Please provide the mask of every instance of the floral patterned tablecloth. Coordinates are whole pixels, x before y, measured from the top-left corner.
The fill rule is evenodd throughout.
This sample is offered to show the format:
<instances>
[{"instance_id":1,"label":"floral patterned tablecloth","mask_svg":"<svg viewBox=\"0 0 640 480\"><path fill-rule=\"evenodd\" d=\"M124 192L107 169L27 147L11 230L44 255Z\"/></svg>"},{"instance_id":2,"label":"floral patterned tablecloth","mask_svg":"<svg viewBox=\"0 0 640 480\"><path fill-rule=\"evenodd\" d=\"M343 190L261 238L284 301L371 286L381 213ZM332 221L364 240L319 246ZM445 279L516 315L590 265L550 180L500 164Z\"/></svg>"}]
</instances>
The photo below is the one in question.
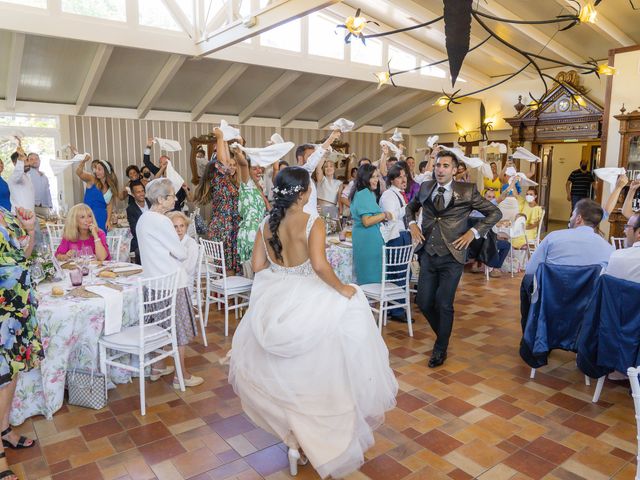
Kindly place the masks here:
<instances>
[{"instance_id":1,"label":"floral patterned tablecloth","mask_svg":"<svg viewBox=\"0 0 640 480\"><path fill-rule=\"evenodd\" d=\"M355 275L353 269L353 248L343 243L339 244L329 244L326 250L326 255L329 262L339 279L344 283L356 283Z\"/></svg>"},{"instance_id":2,"label":"floral patterned tablecloth","mask_svg":"<svg viewBox=\"0 0 640 480\"><path fill-rule=\"evenodd\" d=\"M10 414L10 423L18 426L28 418L37 415L42 415L49 419L62 407L65 393L66 373L74 367L99 369L98 360L98 340L103 332L104 318L104 300L100 298L85 299L68 296L57 299L48 294L39 294L40 300L37 312L45 354L45 358L39 368L20 375ZM123 285L123 327L137 323L138 307L138 299L135 286L135 276L125 278L131 285ZM112 368L109 373L110 379L113 383L128 383L131 379L131 373L124 370ZM42 283L39 288L39 292L49 292L53 286L62 283ZM77 347L88 345L89 350Z\"/></svg>"}]
</instances>

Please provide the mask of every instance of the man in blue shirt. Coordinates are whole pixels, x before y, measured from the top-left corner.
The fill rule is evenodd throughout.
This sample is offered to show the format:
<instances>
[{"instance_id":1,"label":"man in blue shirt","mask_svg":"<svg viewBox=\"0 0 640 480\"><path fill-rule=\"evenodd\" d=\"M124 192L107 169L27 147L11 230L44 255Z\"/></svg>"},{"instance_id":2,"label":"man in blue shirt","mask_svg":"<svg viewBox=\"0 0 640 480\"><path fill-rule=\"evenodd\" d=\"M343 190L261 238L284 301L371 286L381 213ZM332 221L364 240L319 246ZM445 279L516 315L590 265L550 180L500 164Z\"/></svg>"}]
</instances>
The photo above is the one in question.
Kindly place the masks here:
<instances>
[{"instance_id":1,"label":"man in blue shirt","mask_svg":"<svg viewBox=\"0 0 640 480\"><path fill-rule=\"evenodd\" d=\"M590 199L582 199L577 202L570 219L569 229L549 233L540 244L531 257L527 265L521 286L521 304L522 324L524 329L529 310L531 289L537 268L542 263L562 265L582 266L600 264L603 268L607 265L609 258L615 248L596 232L597 228L603 217L603 209L598 203Z\"/></svg>"}]
</instances>

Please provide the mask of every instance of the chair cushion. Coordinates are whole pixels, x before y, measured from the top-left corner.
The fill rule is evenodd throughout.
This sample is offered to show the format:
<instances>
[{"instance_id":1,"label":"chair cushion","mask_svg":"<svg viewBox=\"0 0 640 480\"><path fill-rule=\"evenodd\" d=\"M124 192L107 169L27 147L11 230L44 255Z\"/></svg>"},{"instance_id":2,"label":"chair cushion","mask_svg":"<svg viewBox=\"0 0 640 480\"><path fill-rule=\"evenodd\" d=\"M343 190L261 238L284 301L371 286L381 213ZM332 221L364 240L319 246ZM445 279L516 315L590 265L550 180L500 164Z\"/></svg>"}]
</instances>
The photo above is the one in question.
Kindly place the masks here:
<instances>
[{"instance_id":1,"label":"chair cushion","mask_svg":"<svg viewBox=\"0 0 640 480\"><path fill-rule=\"evenodd\" d=\"M109 348L113 347L115 349L122 347L125 349L137 348L139 339L139 327L136 325L124 329L117 333L109 335L104 335L100 338L100 342ZM171 342L171 336L162 328L155 325L151 325L145 328L145 335L148 336L160 334L149 342L145 343L145 350L157 348L158 345L163 345Z\"/></svg>"},{"instance_id":2,"label":"chair cushion","mask_svg":"<svg viewBox=\"0 0 640 480\"><path fill-rule=\"evenodd\" d=\"M407 294L404 288L393 283L388 283L385 285L384 298L387 299L397 299L404 298ZM361 285L360 287L363 291L367 297L378 299L380 298L382 291L382 283L377 283L375 284L369 284Z\"/></svg>"},{"instance_id":3,"label":"chair cushion","mask_svg":"<svg viewBox=\"0 0 640 480\"><path fill-rule=\"evenodd\" d=\"M227 292L231 292L246 291L250 290L253 282L252 280L245 277L239 276L229 276L226 280ZM213 289L222 291L224 285L222 279L210 280L210 284Z\"/></svg>"}]
</instances>

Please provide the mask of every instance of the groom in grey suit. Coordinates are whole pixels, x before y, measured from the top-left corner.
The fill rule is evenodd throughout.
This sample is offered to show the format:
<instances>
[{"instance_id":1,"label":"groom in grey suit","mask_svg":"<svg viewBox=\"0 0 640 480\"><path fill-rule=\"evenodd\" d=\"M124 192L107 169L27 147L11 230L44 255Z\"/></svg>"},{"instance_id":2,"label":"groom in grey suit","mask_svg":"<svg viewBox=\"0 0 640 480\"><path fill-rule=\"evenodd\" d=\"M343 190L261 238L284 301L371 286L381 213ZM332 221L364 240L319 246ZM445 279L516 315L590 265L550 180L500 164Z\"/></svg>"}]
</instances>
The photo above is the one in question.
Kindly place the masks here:
<instances>
[{"instance_id":1,"label":"groom in grey suit","mask_svg":"<svg viewBox=\"0 0 640 480\"><path fill-rule=\"evenodd\" d=\"M442 150L436 156L434 171L434 180L422 183L420 191L407 206L406 215L413 240L421 243L416 250L419 258L420 270L416 302L436 335L436 340L428 366L434 368L443 364L447 357L447 350L453 322L455 293L466 261L467 248L474 239L482 237L501 219L502 215L499 209L481 196L474 184L454 181L453 176L457 170L459 160L453 152ZM486 216L471 229L468 225L469 215L475 209ZM422 226L417 225L416 216L422 208Z\"/></svg>"}]
</instances>

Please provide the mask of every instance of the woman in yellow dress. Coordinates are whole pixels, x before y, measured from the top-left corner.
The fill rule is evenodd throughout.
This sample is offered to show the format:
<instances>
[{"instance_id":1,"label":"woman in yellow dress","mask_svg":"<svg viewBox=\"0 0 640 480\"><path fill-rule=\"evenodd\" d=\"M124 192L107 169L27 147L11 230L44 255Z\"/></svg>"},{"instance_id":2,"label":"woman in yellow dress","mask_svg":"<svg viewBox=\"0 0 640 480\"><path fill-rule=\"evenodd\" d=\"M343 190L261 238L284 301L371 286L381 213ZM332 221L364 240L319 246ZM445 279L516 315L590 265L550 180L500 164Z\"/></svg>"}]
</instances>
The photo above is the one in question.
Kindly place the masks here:
<instances>
[{"instance_id":1,"label":"woman in yellow dress","mask_svg":"<svg viewBox=\"0 0 640 480\"><path fill-rule=\"evenodd\" d=\"M542 218L543 209L537 203L537 192L535 188L529 187L526 192L525 201L521 206L520 214L525 215L527 220L526 223L526 241L524 236L516 237L513 240L513 248L520 248L524 246L527 240L533 240L536 238L539 224Z\"/></svg>"},{"instance_id":2,"label":"woman in yellow dress","mask_svg":"<svg viewBox=\"0 0 640 480\"><path fill-rule=\"evenodd\" d=\"M492 189L497 192L501 192L501 188L502 184L497 169L497 165L495 162L491 162L490 165L492 173L492 178L484 177L483 181L484 185L484 190Z\"/></svg>"}]
</instances>

